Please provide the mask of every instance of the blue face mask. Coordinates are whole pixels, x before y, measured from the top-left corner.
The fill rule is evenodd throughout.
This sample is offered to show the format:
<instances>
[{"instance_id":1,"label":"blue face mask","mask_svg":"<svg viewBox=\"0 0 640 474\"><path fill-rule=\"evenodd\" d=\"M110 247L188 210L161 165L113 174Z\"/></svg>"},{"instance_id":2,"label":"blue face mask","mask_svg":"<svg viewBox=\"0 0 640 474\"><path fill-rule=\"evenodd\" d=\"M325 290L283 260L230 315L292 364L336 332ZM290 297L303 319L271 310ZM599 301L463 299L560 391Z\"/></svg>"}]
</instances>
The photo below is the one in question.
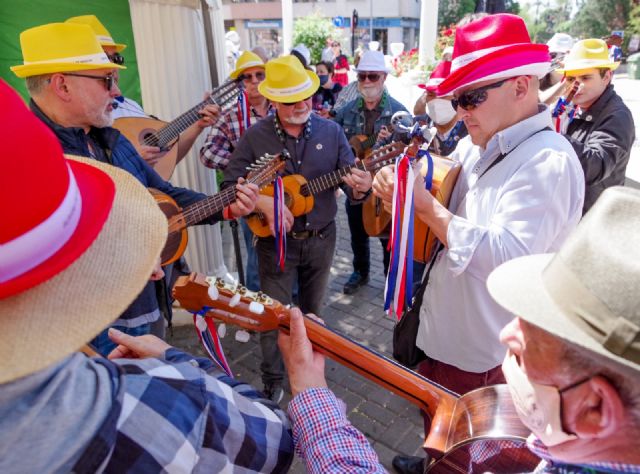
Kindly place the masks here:
<instances>
[{"instance_id":1,"label":"blue face mask","mask_svg":"<svg viewBox=\"0 0 640 474\"><path fill-rule=\"evenodd\" d=\"M323 85L328 82L329 76L330 75L318 75L320 82L321 87Z\"/></svg>"}]
</instances>

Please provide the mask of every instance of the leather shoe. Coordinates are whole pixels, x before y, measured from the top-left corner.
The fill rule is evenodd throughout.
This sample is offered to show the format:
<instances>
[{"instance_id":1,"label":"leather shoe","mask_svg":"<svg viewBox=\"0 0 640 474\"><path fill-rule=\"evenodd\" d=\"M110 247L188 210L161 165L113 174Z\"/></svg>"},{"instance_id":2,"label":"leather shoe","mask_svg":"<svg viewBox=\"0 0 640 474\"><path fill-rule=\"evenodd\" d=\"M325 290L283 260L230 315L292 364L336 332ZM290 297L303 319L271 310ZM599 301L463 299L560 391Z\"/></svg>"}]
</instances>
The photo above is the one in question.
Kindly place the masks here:
<instances>
[{"instance_id":1,"label":"leather shoe","mask_svg":"<svg viewBox=\"0 0 640 474\"><path fill-rule=\"evenodd\" d=\"M368 274L363 274L358 271L354 271L348 280L345 284L343 288L343 293L349 295L355 293L357 289L361 286L365 285L369 280Z\"/></svg>"},{"instance_id":2,"label":"leather shoe","mask_svg":"<svg viewBox=\"0 0 640 474\"><path fill-rule=\"evenodd\" d=\"M392 465L396 472L400 474L424 474L425 464L425 458L414 456L408 456L396 455L392 461Z\"/></svg>"}]
</instances>

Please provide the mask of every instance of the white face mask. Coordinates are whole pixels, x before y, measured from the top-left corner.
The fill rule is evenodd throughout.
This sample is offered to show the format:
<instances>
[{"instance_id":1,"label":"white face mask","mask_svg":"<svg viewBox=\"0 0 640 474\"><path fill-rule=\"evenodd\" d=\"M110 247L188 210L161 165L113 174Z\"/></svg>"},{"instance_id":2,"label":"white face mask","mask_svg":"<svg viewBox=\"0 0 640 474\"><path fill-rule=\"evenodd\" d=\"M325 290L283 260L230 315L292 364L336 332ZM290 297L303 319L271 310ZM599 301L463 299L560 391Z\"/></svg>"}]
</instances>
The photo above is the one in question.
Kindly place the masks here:
<instances>
[{"instance_id":1,"label":"white face mask","mask_svg":"<svg viewBox=\"0 0 640 474\"><path fill-rule=\"evenodd\" d=\"M519 417L525 426L547 446L553 446L578 438L574 435L567 433L563 430L560 413L561 409L561 403L560 392L556 387L534 383L528 378L519 365L516 356L509 350L502 365L503 372Z\"/></svg>"},{"instance_id":2,"label":"white face mask","mask_svg":"<svg viewBox=\"0 0 640 474\"><path fill-rule=\"evenodd\" d=\"M435 124L439 125L443 125L447 124L452 121L456 114L456 112L453 108L450 101L443 99L435 98L427 103L429 117L433 120Z\"/></svg>"}]
</instances>

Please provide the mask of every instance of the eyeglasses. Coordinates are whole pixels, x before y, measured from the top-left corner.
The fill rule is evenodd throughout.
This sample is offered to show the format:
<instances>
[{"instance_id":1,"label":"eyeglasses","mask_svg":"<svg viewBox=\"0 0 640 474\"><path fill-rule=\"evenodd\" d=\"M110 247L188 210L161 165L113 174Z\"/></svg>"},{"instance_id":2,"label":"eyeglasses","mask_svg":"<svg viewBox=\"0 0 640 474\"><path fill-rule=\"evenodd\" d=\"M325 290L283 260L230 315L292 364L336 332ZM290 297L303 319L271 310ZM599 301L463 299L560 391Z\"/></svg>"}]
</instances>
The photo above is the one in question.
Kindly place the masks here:
<instances>
[{"instance_id":1,"label":"eyeglasses","mask_svg":"<svg viewBox=\"0 0 640 474\"><path fill-rule=\"evenodd\" d=\"M288 106L290 107L302 102L304 102L312 98L310 97L294 102L283 102L282 105Z\"/></svg>"},{"instance_id":2,"label":"eyeglasses","mask_svg":"<svg viewBox=\"0 0 640 474\"><path fill-rule=\"evenodd\" d=\"M246 82L252 81L254 77L256 79L259 81L263 81L265 78L265 72L261 71L258 71L258 72L246 74L242 74L237 78L240 80Z\"/></svg>"},{"instance_id":3,"label":"eyeglasses","mask_svg":"<svg viewBox=\"0 0 640 474\"><path fill-rule=\"evenodd\" d=\"M380 73L358 73L357 77L359 82L363 82L367 79L371 82L376 82L380 79L381 75Z\"/></svg>"},{"instance_id":4,"label":"eyeglasses","mask_svg":"<svg viewBox=\"0 0 640 474\"><path fill-rule=\"evenodd\" d=\"M104 76L96 76L74 73L65 73L62 75L69 76L80 77L87 78L104 81L107 91L111 91L113 85L118 83L118 78L111 73Z\"/></svg>"},{"instance_id":5,"label":"eyeglasses","mask_svg":"<svg viewBox=\"0 0 640 474\"><path fill-rule=\"evenodd\" d=\"M119 65L123 65L125 61L125 59L123 56L116 52L116 53L109 55L110 54L107 55L110 61L115 64Z\"/></svg>"},{"instance_id":6,"label":"eyeglasses","mask_svg":"<svg viewBox=\"0 0 640 474\"><path fill-rule=\"evenodd\" d=\"M458 106L465 110L473 110L488 99L488 90L501 87L506 82L512 78L508 78L498 82L464 92L457 98L451 99L452 108L457 111Z\"/></svg>"}]
</instances>

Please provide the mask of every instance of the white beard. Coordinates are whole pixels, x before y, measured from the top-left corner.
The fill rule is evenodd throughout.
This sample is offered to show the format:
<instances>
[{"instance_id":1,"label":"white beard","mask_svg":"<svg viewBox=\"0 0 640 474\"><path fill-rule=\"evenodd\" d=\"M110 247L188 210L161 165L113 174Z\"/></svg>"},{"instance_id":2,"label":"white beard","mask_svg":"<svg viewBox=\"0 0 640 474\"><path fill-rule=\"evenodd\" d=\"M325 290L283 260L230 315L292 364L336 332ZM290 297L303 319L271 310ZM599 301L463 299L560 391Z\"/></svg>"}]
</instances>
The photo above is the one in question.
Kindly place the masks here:
<instances>
[{"instance_id":1,"label":"white beard","mask_svg":"<svg viewBox=\"0 0 640 474\"><path fill-rule=\"evenodd\" d=\"M289 123L299 125L305 124L308 120L311 114L311 111L307 111L302 115L296 114L291 116L288 120Z\"/></svg>"}]
</instances>

